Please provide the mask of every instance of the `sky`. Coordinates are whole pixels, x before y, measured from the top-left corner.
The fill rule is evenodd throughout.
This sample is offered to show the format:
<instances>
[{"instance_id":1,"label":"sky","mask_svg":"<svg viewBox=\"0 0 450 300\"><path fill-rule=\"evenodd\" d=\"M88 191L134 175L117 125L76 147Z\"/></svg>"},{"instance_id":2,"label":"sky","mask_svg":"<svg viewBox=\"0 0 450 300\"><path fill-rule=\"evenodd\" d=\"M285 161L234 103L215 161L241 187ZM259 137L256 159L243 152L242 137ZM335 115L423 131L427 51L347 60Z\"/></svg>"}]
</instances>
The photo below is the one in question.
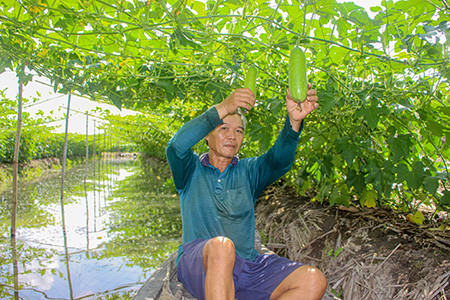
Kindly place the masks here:
<instances>
[{"instance_id":1,"label":"sky","mask_svg":"<svg viewBox=\"0 0 450 300\"><path fill-rule=\"evenodd\" d=\"M45 116L51 116L62 119L67 110L67 106L68 96L64 94L60 94L53 92L53 88L41 83L42 82L50 84L49 80L45 78L38 78L34 77L32 82L24 86L23 96L28 99L39 98L37 105L28 106L23 108L23 112L29 112L32 116L41 110ZM96 108L107 109L113 114L127 115L136 113L132 111L124 109L121 111L113 105L102 104L88 99L73 95L71 98L71 113L69 116L69 121L68 132L79 133L86 133L86 118L85 114L87 110L90 115L100 116L100 112L95 112ZM6 71L0 74L0 90L4 90L7 98L12 99L16 98L18 91L18 80L13 71ZM372 6L379 6L382 0L353 0L354 3L365 8L371 18L373 15L369 9ZM65 132L65 121L52 123L53 126L60 126L54 131L58 132ZM94 129L94 121L90 118L88 127L88 133L93 135ZM103 120L96 118L96 124L100 124ZM346 0L338 0L338 2L351 2Z\"/></svg>"}]
</instances>

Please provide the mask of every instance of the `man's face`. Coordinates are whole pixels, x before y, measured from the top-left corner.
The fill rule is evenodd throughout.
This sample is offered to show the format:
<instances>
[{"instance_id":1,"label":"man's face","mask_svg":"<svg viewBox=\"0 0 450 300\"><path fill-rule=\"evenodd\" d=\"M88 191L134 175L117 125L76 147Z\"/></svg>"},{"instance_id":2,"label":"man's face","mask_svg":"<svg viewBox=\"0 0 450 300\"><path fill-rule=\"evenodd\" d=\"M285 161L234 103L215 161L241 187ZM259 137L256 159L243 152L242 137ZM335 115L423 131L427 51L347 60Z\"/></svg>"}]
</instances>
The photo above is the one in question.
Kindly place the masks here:
<instances>
[{"instance_id":1,"label":"man's face","mask_svg":"<svg viewBox=\"0 0 450 300\"><path fill-rule=\"evenodd\" d=\"M210 154L217 157L221 157L231 159L238 153L243 141L244 133L243 123L241 117L237 114L235 114L226 116L223 120L224 123L212 131L206 138L208 142Z\"/></svg>"}]
</instances>

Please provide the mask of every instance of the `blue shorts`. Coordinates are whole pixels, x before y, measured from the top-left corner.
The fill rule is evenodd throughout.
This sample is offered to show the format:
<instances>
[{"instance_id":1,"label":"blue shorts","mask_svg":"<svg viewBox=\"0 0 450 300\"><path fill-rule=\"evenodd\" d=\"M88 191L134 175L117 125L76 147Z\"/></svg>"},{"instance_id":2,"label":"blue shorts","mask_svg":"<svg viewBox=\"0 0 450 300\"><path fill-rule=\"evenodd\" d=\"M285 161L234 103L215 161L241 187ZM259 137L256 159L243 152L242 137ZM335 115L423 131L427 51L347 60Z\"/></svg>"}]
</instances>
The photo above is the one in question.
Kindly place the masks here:
<instances>
[{"instance_id":1,"label":"blue shorts","mask_svg":"<svg viewBox=\"0 0 450 300\"><path fill-rule=\"evenodd\" d=\"M236 299L256 300L269 299L273 292L283 280L295 270L304 264L271 254L273 255L261 255L257 257L255 261L246 260L237 255L233 272L233 276L235 287L235 295ZM201 300L205 299L205 293L204 288L206 275L203 264L203 248L208 240L197 239L183 245L183 252L179 259L177 268L179 280L183 283L184 286L192 295Z\"/></svg>"}]
</instances>

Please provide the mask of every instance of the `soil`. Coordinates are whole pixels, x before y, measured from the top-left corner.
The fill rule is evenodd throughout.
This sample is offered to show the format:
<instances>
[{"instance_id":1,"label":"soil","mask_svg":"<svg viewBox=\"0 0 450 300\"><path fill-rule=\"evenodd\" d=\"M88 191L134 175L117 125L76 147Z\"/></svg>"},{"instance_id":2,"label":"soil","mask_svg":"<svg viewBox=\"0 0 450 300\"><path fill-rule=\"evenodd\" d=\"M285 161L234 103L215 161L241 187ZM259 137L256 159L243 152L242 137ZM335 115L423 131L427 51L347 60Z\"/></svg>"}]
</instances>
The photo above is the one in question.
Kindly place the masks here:
<instances>
[{"instance_id":1,"label":"soil","mask_svg":"<svg viewBox=\"0 0 450 300\"><path fill-rule=\"evenodd\" d=\"M323 299L450 299L450 230L445 224L438 229L436 224L431 224L419 226L409 222L405 216L392 210L380 208L368 209L327 206L311 202L309 198L298 196L294 190L288 187L270 186L262 196L256 207L256 225L262 236L263 244L278 254L317 267L323 271L328 281L328 288Z\"/></svg>"}]
</instances>

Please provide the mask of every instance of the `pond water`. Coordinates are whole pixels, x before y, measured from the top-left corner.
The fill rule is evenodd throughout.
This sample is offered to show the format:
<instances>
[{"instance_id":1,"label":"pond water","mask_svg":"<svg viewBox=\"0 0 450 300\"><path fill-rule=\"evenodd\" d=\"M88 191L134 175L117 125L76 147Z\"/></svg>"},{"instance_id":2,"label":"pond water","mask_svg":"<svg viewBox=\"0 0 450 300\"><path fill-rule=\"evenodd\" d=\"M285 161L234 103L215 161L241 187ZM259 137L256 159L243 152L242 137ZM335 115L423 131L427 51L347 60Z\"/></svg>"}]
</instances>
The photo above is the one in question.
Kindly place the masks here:
<instances>
[{"instance_id":1,"label":"pond water","mask_svg":"<svg viewBox=\"0 0 450 300\"><path fill-rule=\"evenodd\" d=\"M12 195L11 188L0 191L0 299L129 299L154 271L181 242L181 219L178 200L166 165L156 160L110 160L90 161L87 168L82 164L69 168L66 173L64 200L64 228L62 217L60 189L61 185L60 171L47 172L39 178L27 183L19 184L19 201L16 239L10 239L10 203ZM14 292L15 283L19 288L18 292Z\"/></svg>"}]
</instances>

